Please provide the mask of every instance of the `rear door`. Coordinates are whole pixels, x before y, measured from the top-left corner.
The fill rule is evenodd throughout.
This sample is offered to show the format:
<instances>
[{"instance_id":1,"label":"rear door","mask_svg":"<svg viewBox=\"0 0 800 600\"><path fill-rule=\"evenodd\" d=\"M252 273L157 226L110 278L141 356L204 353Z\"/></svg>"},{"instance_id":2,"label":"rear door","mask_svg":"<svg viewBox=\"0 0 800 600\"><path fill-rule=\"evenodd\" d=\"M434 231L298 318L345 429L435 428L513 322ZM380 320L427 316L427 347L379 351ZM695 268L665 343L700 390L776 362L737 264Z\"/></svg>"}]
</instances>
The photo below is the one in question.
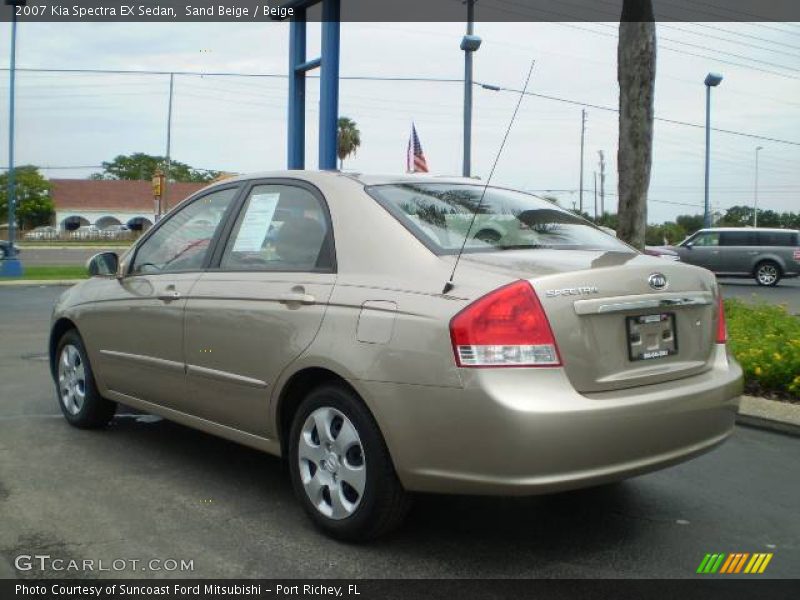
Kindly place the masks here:
<instances>
[{"instance_id":1,"label":"rear door","mask_svg":"<svg viewBox=\"0 0 800 600\"><path fill-rule=\"evenodd\" d=\"M215 255L214 267L198 279L186 308L185 349L187 364L187 394L183 408L185 412L257 435L270 436L268 403L272 388L280 373L310 345L320 327L336 277L336 266L330 218L325 200L315 187L293 180L268 180L251 184L226 242Z\"/></svg>"},{"instance_id":2,"label":"rear door","mask_svg":"<svg viewBox=\"0 0 800 600\"><path fill-rule=\"evenodd\" d=\"M757 239L755 231L721 231L719 239L720 249L718 266L714 269L717 273L733 274L752 274L759 251Z\"/></svg>"}]
</instances>

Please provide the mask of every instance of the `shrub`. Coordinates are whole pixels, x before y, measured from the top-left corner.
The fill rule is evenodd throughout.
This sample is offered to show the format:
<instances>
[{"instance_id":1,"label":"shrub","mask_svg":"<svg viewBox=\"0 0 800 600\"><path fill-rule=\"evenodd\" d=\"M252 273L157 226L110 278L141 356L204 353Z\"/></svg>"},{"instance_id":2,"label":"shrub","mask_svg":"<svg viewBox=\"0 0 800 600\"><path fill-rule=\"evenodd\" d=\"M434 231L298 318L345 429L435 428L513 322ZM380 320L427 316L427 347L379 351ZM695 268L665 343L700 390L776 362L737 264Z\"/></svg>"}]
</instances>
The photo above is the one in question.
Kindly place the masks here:
<instances>
[{"instance_id":1,"label":"shrub","mask_svg":"<svg viewBox=\"0 0 800 600\"><path fill-rule=\"evenodd\" d=\"M800 400L800 317L789 314L784 306L762 304L746 304L738 300L725 300L725 307L730 349L744 370L746 392L755 395L773 396L795 401Z\"/></svg>"}]
</instances>

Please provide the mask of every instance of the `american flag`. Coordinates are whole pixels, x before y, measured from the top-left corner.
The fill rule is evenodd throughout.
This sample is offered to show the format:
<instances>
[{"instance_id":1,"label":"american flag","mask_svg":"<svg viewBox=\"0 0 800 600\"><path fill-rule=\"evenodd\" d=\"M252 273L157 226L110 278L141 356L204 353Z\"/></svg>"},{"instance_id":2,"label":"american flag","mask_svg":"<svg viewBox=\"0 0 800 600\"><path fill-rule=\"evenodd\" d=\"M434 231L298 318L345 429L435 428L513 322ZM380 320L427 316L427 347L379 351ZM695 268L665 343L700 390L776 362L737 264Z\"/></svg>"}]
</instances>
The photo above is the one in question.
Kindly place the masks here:
<instances>
[{"instance_id":1,"label":"american flag","mask_svg":"<svg viewBox=\"0 0 800 600\"><path fill-rule=\"evenodd\" d=\"M413 122L407 149L407 172L412 173L419 172L428 173L428 166Z\"/></svg>"}]
</instances>

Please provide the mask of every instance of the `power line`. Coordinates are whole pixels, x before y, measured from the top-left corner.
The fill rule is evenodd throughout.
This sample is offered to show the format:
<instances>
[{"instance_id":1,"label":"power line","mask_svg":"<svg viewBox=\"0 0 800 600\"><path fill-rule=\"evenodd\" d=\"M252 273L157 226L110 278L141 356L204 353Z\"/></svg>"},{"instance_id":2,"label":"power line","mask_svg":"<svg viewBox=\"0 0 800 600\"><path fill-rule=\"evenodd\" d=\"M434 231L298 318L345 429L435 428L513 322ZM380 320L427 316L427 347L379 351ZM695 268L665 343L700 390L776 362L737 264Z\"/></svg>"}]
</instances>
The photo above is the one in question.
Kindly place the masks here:
<instances>
[{"instance_id":1,"label":"power line","mask_svg":"<svg viewBox=\"0 0 800 600\"><path fill-rule=\"evenodd\" d=\"M219 77L273 78L287 79L288 75L271 73L223 72L179 71L115 69L43 68L17 68L18 71L52 73L124 74L129 75L181 75ZM452 78L418 77L362 76L341 76L342 80L385 81L397 81L435 83L458 83L463 84L463 79ZM612 107L545 94L527 91L526 95L579 106L593 108L604 111L618 113L619 109ZM733 130L712 127L712 130L721 133L800 147L800 142L792 141ZM705 125L657 116L653 119L661 122L702 129ZM498 86L491 86L502 91L521 93L521 90ZM483 86L488 85L477 81L474 84ZM0 71L7 71L9 68L0 68Z\"/></svg>"},{"instance_id":2,"label":"power line","mask_svg":"<svg viewBox=\"0 0 800 600\"><path fill-rule=\"evenodd\" d=\"M532 92L525 92L526 95L534 96L544 99L566 103L578 106L593 108L604 111L618 113L619 109L612 107L563 98L551 95ZM754 134L732 130L712 127L713 131L755 139L795 146L800 146L800 142L775 138ZM654 120L682 126L704 129L705 125L656 116ZM496 88L500 90L515 93L521 93L521 91L513 88L508 88L500 86L492 86L492 89ZM485 84L476 81L476 85L484 86Z\"/></svg>"}]
</instances>

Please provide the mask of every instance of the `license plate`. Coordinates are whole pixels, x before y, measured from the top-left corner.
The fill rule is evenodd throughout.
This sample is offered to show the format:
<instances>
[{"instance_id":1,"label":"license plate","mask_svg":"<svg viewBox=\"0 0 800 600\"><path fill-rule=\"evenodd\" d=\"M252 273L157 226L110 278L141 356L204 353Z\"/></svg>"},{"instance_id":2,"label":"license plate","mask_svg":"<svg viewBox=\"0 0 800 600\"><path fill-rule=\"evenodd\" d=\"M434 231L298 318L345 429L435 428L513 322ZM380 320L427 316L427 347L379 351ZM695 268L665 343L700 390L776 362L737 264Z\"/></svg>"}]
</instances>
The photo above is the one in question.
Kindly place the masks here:
<instances>
[{"instance_id":1,"label":"license plate","mask_svg":"<svg viewBox=\"0 0 800 600\"><path fill-rule=\"evenodd\" d=\"M662 358L676 354L678 350L674 313L660 313L630 317L626 317L626 325L628 341L629 360L634 361L652 360Z\"/></svg>"}]
</instances>

